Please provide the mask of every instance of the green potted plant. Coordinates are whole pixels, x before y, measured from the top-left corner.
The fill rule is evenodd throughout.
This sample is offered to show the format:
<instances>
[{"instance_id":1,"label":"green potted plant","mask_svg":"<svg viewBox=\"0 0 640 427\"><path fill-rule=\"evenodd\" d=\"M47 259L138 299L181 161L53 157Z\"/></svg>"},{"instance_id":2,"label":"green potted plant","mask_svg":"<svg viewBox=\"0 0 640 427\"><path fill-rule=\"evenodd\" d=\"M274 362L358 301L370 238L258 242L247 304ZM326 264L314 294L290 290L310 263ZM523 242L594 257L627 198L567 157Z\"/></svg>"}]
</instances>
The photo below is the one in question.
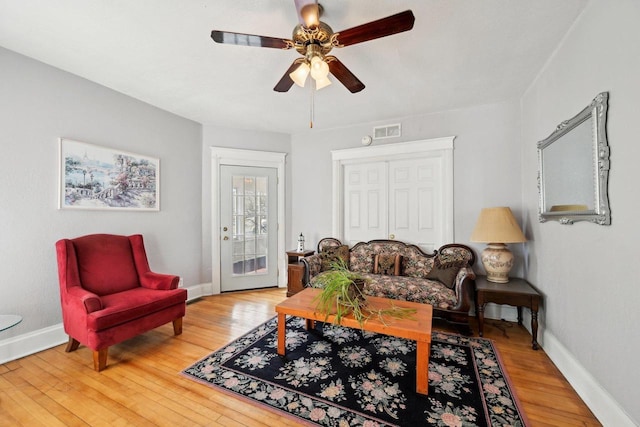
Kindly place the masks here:
<instances>
[{"instance_id":1,"label":"green potted plant","mask_svg":"<svg viewBox=\"0 0 640 427\"><path fill-rule=\"evenodd\" d=\"M389 309L379 310L371 310L367 308L366 297L363 291L367 279L357 273L350 271L344 260L338 259L331 264L331 270L324 272L317 277L314 287L322 290L315 299L318 312L325 314L325 321L329 315L335 315L334 324L340 324L343 317L352 313L355 320L362 324L373 315L377 315L384 324L384 315L388 315L398 318L410 318L416 311L412 309L398 307L392 304Z\"/></svg>"},{"instance_id":2,"label":"green potted plant","mask_svg":"<svg viewBox=\"0 0 640 427\"><path fill-rule=\"evenodd\" d=\"M331 270L325 272L318 277L314 286L322 290L320 294L316 297L317 306L316 307L319 312L324 313L327 317L331 314L335 314L335 323L339 324L342 318L348 314L353 313L354 318L362 324L367 317L363 311L363 307L365 304L365 297L362 291L366 280L360 275L349 270L344 260L338 259L331 264Z\"/></svg>"}]
</instances>

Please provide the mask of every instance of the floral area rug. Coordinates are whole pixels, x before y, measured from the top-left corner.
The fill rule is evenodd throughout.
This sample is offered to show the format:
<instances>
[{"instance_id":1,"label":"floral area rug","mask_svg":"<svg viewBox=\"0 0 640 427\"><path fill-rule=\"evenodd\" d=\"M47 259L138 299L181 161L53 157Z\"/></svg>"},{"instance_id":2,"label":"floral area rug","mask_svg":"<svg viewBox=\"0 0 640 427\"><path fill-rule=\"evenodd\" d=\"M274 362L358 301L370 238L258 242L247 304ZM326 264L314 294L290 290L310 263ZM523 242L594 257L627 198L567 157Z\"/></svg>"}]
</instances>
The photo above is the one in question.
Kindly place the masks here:
<instances>
[{"instance_id":1,"label":"floral area rug","mask_svg":"<svg viewBox=\"0 0 640 427\"><path fill-rule=\"evenodd\" d=\"M288 318L286 332L287 355L283 358L277 354L277 318L274 318L184 370L183 374L190 378L246 398L252 402L284 413L306 424L326 426L420 426L424 425L447 426L525 426L526 420L517 402L491 340L433 332L429 370L429 395L416 394L415 352L416 342L318 322L314 330L306 331L303 320L295 317Z\"/></svg>"}]
</instances>

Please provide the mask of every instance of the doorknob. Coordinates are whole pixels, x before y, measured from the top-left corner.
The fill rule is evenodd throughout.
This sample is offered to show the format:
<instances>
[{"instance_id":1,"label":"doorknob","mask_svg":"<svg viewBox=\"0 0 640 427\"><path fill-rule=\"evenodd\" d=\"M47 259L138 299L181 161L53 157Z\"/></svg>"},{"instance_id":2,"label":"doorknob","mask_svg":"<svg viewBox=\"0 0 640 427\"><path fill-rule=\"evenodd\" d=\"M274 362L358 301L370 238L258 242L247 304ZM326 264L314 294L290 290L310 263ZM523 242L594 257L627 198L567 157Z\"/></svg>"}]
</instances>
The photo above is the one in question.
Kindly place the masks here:
<instances>
[{"instance_id":1,"label":"doorknob","mask_svg":"<svg viewBox=\"0 0 640 427\"><path fill-rule=\"evenodd\" d=\"M394 238L395 240L395 235L394 234L390 234L389 237L389 239L393 240Z\"/></svg>"},{"instance_id":2,"label":"doorknob","mask_svg":"<svg viewBox=\"0 0 640 427\"><path fill-rule=\"evenodd\" d=\"M226 227L227 226L223 227L223 231L225 231L225 232L229 229Z\"/></svg>"},{"instance_id":3,"label":"doorknob","mask_svg":"<svg viewBox=\"0 0 640 427\"><path fill-rule=\"evenodd\" d=\"M223 240L227 241L225 240L229 240L229 237L228 236L224 236L223 239Z\"/></svg>"}]
</instances>

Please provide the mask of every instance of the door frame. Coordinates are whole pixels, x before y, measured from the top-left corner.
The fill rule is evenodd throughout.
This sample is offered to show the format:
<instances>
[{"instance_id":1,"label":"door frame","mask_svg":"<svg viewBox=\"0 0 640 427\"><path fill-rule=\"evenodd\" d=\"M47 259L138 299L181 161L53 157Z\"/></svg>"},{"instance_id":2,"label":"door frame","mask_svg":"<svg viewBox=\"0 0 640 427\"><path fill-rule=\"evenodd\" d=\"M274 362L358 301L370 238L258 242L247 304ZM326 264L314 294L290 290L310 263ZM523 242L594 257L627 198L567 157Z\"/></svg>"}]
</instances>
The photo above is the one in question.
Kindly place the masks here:
<instances>
[{"instance_id":1,"label":"door frame","mask_svg":"<svg viewBox=\"0 0 640 427\"><path fill-rule=\"evenodd\" d=\"M453 186L453 152L455 136L439 138L375 146L336 150L331 150L332 162L332 204L333 208L332 215L332 236L342 240L344 236L343 199L344 165L380 161L411 159L431 157L443 157L443 177L445 181L443 190L444 218L448 218L443 234L445 240L442 244L454 242L454 209Z\"/></svg>"},{"instance_id":2,"label":"door frame","mask_svg":"<svg viewBox=\"0 0 640 427\"><path fill-rule=\"evenodd\" d=\"M220 244L221 234L221 227L219 211L220 207L220 167L224 165L237 166L247 166L273 168L277 171L277 256L278 275L277 282L279 287L286 287L286 275L281 273L286 271L285 240L285 161L287 153L216 147L211 147L211 185L212 251L212 294L221 294Z\"/></svg>"}]
</instances>

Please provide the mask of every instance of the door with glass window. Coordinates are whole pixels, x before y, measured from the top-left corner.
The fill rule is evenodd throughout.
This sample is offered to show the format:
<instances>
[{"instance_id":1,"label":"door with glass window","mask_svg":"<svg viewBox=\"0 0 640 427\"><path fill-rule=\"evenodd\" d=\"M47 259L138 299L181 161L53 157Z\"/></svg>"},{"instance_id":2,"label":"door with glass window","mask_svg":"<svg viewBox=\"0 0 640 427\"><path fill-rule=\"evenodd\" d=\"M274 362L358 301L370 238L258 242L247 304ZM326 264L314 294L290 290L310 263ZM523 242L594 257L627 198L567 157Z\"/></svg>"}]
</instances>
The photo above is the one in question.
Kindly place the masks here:
<instances>
[{"instance_id":1,"label":"door with glass window","mask_svg":"<svg viewBox=\"0 0 640 427\"><path fill-rule=\"evenodd\" d=\"M221 291L233 291L277 286L277 170L273 168L234 166L220 166L220 253Z\"/></svg>"}]
</instances>

